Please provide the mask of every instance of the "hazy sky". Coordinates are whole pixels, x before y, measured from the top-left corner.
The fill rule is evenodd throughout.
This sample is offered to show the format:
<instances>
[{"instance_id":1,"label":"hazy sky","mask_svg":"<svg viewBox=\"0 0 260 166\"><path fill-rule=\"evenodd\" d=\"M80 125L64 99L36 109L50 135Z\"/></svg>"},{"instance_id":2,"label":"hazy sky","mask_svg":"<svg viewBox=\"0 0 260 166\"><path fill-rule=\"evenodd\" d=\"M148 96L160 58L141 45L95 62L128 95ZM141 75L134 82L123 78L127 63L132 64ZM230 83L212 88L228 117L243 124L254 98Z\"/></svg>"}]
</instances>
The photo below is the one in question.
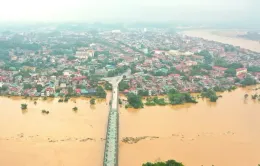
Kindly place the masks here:
<instances>
[{"instance_id":1,"label":"hazy sky","mask_svg":"<svg viewBox=\"0 0 260 166\"><path fill-rule=\"evenodd\" d=\"M242 19L246 20L252 18L258 19L260 14L258 11L259 0L1 0L0 13L0 21L125 21L166 21L171 20L204 21L217 20L215 21L228 20L237 20Z\"/></svg>"}]
</instances>

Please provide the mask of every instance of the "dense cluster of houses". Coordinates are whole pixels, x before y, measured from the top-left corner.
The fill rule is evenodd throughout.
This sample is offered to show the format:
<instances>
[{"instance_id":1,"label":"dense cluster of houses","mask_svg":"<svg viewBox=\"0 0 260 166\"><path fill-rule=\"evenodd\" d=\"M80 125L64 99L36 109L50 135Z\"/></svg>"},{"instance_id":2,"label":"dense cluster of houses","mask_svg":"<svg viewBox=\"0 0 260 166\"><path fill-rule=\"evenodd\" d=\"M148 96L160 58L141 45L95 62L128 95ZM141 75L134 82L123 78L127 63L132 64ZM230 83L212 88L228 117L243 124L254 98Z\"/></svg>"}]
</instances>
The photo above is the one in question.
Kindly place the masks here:
<instances>
[{"instance_id":1,"label":"dense cluster of houses","mask_svg":"<svg viewBox=\"0 0 260 166\"><path fill-rule=\"evenodd\" d=\"M199 38L194 38L175 33L170 33L164 30L153 30L149 31L135 30L131 30L126 32L118 32L106 31L100 32L98 36L99 40L93 38L93 34L85 32L72 32L66 31L55 37L49 37L41 41L37 38L24 35L24 41L37 42L41 47L37 50L33 50L17 48L9 49L9 61L3 60L0 61L0 84L1 92L11 95L42 96L56 96L69 94L76 95L92 95L96 93L95 89L98 83L102 83L101 78L106 77L109 71L113 71L121 67L126 66L132 70L131 76L123 80L129 85L129 88L124 90L124 93L138 93L138 90L147 90L150 95L162 94L173 88L177 89L184 92L196 92L200 91L204 88L210 88L218 86L227 88L237 83L237 79L243 80L248 74L258 80L260 77L260 72L249 72L247 68L253 66L260 66L260 54L244 49L236 47L235 51L226 49L227 45L211 41L207 41ZM220 59L224 61L228 64L239 63L244 67L237 68L235 76L226 76L226 72L228 68L216 65L214 63L208 64L206 57L197 53L207 49L212 59ZM73 40L78 41L80 39L81 45L77 46L68 44ZM63 48L64 46L57 47L63 44L69 48ZM2 35L7 41L8 37ZM201 67L206 65L211 68Z\"/></svg>"}]
</instances>

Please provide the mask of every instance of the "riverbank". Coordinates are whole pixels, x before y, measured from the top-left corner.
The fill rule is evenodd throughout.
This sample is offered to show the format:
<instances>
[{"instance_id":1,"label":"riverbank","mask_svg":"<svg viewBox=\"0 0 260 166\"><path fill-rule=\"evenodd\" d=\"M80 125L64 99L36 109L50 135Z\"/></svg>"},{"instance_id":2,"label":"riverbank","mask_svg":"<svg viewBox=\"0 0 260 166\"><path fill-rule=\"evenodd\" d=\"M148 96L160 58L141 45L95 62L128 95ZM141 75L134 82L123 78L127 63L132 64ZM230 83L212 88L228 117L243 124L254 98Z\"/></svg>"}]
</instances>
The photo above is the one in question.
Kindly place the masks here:
<instances>
[{"instance_id":1,"label":"riverbank","mask_svg":"<svg viewBox=\"0 0 260 166\"><path fill-rule=\"evenodd\" d=\"M236 38L234 34L226 33L221 32L221 30L191 30L187 31L183 31L182 33L188 36L195 37L203 38L204 39L219 42L236 46L240 46L242 48L248 49L256 52L260 52L260 43L257 41L250 40L242 38L237 37ZM239 32L238 34L240 34Z\"/></svg>"}]
</instances>

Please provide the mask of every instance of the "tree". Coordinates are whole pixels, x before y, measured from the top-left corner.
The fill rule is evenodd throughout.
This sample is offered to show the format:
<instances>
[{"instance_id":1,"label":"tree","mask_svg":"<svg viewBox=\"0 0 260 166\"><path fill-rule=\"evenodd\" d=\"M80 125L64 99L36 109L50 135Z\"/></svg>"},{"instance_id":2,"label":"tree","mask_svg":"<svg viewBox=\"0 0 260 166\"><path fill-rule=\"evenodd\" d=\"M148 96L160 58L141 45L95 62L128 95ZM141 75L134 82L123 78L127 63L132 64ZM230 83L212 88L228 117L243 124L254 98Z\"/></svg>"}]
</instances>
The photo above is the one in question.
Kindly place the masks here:
<instances>
[{"instance_id":1,"label":"tree","mask_svg":"<svg viewBox=\"0 0 260 166\"><path fill-rule=\"evenodd\" d=\"M149 91L147 90L139 90L138 93L138 95L143 96L149 96Z\"/></svg>"},{"instance_id":2,"label":"tree","mask_svg":"<svg viewBox=\"0 0 260 166\"><path fill-rule=\"evenodd\" d=\"M121 106L122 102L122 101L119 97L118 101L119 99L119 103Z\"/></svg>"},{"instance_id":3,"label":"tree","mask_svg":"<svg viewBox=\"0 0 260 166\"><path fill-rule=\"evenodd\" d=\"M217 96L210 96L210 101L212 102L216 102L218 98Z\"/></svg>"},{"instance_id":4,"label":"tree","mask_svg":"<svg viewBox=\"0 0 260 166\"><path fill-rule=\"evenodd\" d=\"M61 89L62 88L59 88L55 90L57 91L55 92L60 93Z\"/></svg>"},{"instance_id":5,"label":"tree","mask_svg":"<svg viewBox=\"0 0 260 166\"><path fill-rule=\"evenodd\" d=\"M227 67L228 66L227 63L224 58L217 58L214 62L215 67L216 66Z\"/></svg>"},{"instance_id":6,"label":"tree","mask_svg":"<svg viewBox=\"0 0 260 166\"><path fill-rule=\"evenodd\" d=\"M43 110L42 109L42 113L45 114L49 114L49 111Z\"/></svg>"},{"instance_id":7,"label":"tree","mask_svg":"<svg viewBox=\"0 0 260 166\"><path fill-rule=\"evenodd\" d=\"M21 104L21 109L23 110L27 109L27 104Z\"/></svg>"},{"instance_id":8,"label":"tree","mask_svg":"<svg viewBox=\"0 0 260 166\"><path fill-rule=\"evenodd\" d=\"M208 64L200 64L199 67L206 70L212 70L212 66L211 66Z\"/></svg>"},{"instance_id":9,"label":"tree","mask_svg":"<svg viewBox=\"0 0 260 166\"><path fill-rule=\"evenodd\" d=\"M145 105L150 106L155 106L156 104L153 98L147 98L146 101Z\"/></svg>"},{"instance_id":10,"label":"tree","mask_svg":"<svg viewBox=\"0 0 260 166\"><path fill-rule=\"evenodd\" d=\"M253 100L257 99L258 95L256 94L255 94L251 96Z\"/></svg>"},{"instance_id":11,"label":"tree","mask_svg":"<svg viewBox=\"0 0 260 166\"><path fill-rule=\"evenodd\" d=\"M153 99L154 103L158 105L163 105L161 106L166 105L167 105L167 104L164 99L165 98L161 98L159 99L158 97L154 97Z\"/></svg>"},{"instance_id":12,"label":"tree","mask_svg":"<svg viewBox=\"0 0 260 166\"><path fill-rule=\"evenodd\" d=\"M73 89L74 88L70 87L68 89L68 94L71 95L73 94Z\"/></svg>"},{"instance_id":13,"label":"tree","mask_svg":"<svg viewBox=\"0 0 260 166\"><path fill-rule=\"evenodd\" d=\"M106 98L106 94L107 95L105 91L102 86L98 86L96 91L96 95L101 98Z\"/></svg>"},{"instance_id":14,"label":"tree","mask_svg":"<svg viewBox=\"0 0 260 166\"><path fill-rule=\"evenodd\" d=\"M69 56L68 59L70 61L75 60L77 58L74 56Z\"/></svg>"},{"instance_id":15,"label":"tree","mask_svg":"<svg viewBox=\"0 0 260 166\"><path fill-rule=\"evenodd\" d=\"M105 90L112 90L112 85L110 83L106 82L105 85Z\"/></svg>"},{"instance_id":16,"label":"tree","mask_svg":"<svg viewBox=\"0 0 260 166\"><path fill-rule=\"evenodd\" d=\"M197 103L197 101L188 93L181 93L174 89L173 89L169 91L168 96L170 103L171 104L173 105L187 103Z\"/></svg>"},{"instance_id":17,"label":"tree","mask_svg":"<svg viewBox=\"0 0 260 166\"><path fill-rule=\"evenodd\" d=\"M230 45L225 45L224 48L225 52L232 52L236 51L236 48L234 46Z\"/></svg>"},{"instance_id":18,"label":"tree","mask_svg":"<svg viewBox=\"0 0 260 166\"><path fill-rule=\"evenodd\" d=\"M230 76L236 76L236 70L234 68L230 68L226 70L225 73Z\"/></svg>"},{"instance_id":19,"label":"tree","mask_svg":"<svg viewBox=\"0 0 260 166\"><path fill-rule=\"evenodd\" d=\"M165 162L158 162L154 163L148 162L144 164L141 165L144 166L185 166L180 162L178 162L174 160L169 160Z\"/></svg>"},{"instance_id":20,"label":"tree","mask_svg":"<svg viewBox=\"0 0 260 166\"><path fill-rule=\"evenodd\" d=\"M64 100L63 99L59 99L58 102L63 102Z\"/></svg>"},{"instance_id":21,"label":"tree","mask_svg":"<svg viewBox=\"0 0 260 166\"><path fill-rule=\"evenodd\" d=\"M143 108L143 104L142 100L140 96L133 93L129 93L127 96L127 100L130 106L136 109L139 108Z\"/></svg>"},{"instance_id":22,"label":"tree","mask_svg":"<svg viewBox=\"0 0 260 166\"><path fill-rule=\"evenodd\" d=\"M78 109L79 108L75 107L74 106L73 111L77 111Z\"/></svg>"},{"instance_id":23,"label":"tree","mask_svg":"<svg viewBox=\"0 0 260 166\"><path fill-rule=\"evenodd\" d=\"M203 50L198 53L196 54L199 55L200 55L204 57L206 65L207 64L211 64L213 62L213 58L211 54L210 54L208 50Z\"/></svg>"},{"instance_id":24,"label":"tree","mask_svg":"<svg viewBox=\"0 0 260 166\"><path fill-rule=\"evenodd\" d=\"M68 97L65 97L64 102L69 102L67 101L71 98Z\"/></svg>"},{"instance_id":25,"label":"tree","mask_svg":"<svg viewBox=\"0 0 260 166\"><path fill-rule=\"evenodd\" d=\"M203 97L209 98L211 102L216 102L218 98L218 96L217 96L215 91L212 89L205 89L201 94L202 98Z\"/></svg>"},{"instance_id":26,"label":"tree","mask_svg":"<svg viewBox=\"0 0 260 166\"><path fill-rule=\"evenodd\" d=\"M25 83L23 88L26 89L31 89L32 87L32 85L28 83Z\"/></svg>"},{"instance_id":27,"label":"tree","mask_svg":"<svg viewBox=\"0 0 260 166\"><path fill-rule=\"evenodd\" d=\"M1 89L2 91L6 91L8 88L8 86L4 85L3 85Z\"/></svg>"},{"instance_id":28,"label":"tree","mask_svg":"<svg viewBox=\"0 0 260 166\"><path fill-rule=\"evenodd\" d=\"M250 66L252 67L248 67L248 71L251 72L260 72L260 67L256 66Z\"/></svg>"},{"instance_id":29,"label":"tree","mask_svg":"<svg viewBox=\"0 0 260 166\"><path fill-rule=\"evenodd\" d=\"M96 104L95 103L95 99L93 98L91 98L90 103L92 105Z\"/></svg>"},{"instance_id":30,"label":"tree","mask_svg":"<svg viewBox=\"0 0 260 166\"><path fill-rule=\"evenodd\" d=\"M112 70L107 73L107 77L114 77L116 75L114 70Z\"/></svg>"},{"instance_id":31,"label":"tree","mask_svg":"<svg viewBox=\"0 0 260 166\"><path fill-rule=\"evenodd\" d=\"M41 92L43 88L41 84L37 84L36 86L37 92Z\"/></svg>"},{"instance_id":32,"label":"tree","mask_svg":"<svg viewBox=\"0 0 260 166\"><path fill-rule=\"evenodd\" d=\"M119 87L119 91L123 91L129 88L128 82L127 84L123 79L119 84L118 87Z\"/></svg>"},{"instance_id":33,"label":"tree","mask_svg":"<svg viewBox=\"0 0 260 166\"><path fill-rule=\"evenodd\" d=\"M235 69L242 68L244 66L240 63L232 63L227 66L229 68Z\"/></svg>"},{"instance_id":34,"label":"tree","mask_svg":"<svg viewBox=\"0 0 260 166\"><path fill-rule=\"evenodd\" d=\"M241 83L243 86L254 85L256 84L256 80L253 78L249 76L248 76L243 80L242 79Z\"/></svg>"}]
</instances>

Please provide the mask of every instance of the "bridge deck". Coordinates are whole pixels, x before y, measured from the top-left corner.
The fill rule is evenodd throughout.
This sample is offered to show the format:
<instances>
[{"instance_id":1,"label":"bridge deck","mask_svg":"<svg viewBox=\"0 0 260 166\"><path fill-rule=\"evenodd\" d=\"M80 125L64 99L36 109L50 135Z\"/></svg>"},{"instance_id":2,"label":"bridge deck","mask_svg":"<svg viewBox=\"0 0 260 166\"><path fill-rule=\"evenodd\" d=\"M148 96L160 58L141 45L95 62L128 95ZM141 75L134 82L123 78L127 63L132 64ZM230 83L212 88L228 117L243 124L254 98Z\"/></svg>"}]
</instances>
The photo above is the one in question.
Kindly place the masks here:
<instances>
[{"instance_id":1,"label":"bridge deck","mask_svg":"<svg viewBox=\"0 0 260 166\"><path fill-rule=\"evenodd\" d=\"M117 87L113 87L112 103L111 108L109 113L107 129L106 140L105 147L104 160L103 165L106 166L117 166L118 164L118 134L119 136L118 129L119 120L117 108L118 104L118 92Z\"/></svg>"}]
</instances>

